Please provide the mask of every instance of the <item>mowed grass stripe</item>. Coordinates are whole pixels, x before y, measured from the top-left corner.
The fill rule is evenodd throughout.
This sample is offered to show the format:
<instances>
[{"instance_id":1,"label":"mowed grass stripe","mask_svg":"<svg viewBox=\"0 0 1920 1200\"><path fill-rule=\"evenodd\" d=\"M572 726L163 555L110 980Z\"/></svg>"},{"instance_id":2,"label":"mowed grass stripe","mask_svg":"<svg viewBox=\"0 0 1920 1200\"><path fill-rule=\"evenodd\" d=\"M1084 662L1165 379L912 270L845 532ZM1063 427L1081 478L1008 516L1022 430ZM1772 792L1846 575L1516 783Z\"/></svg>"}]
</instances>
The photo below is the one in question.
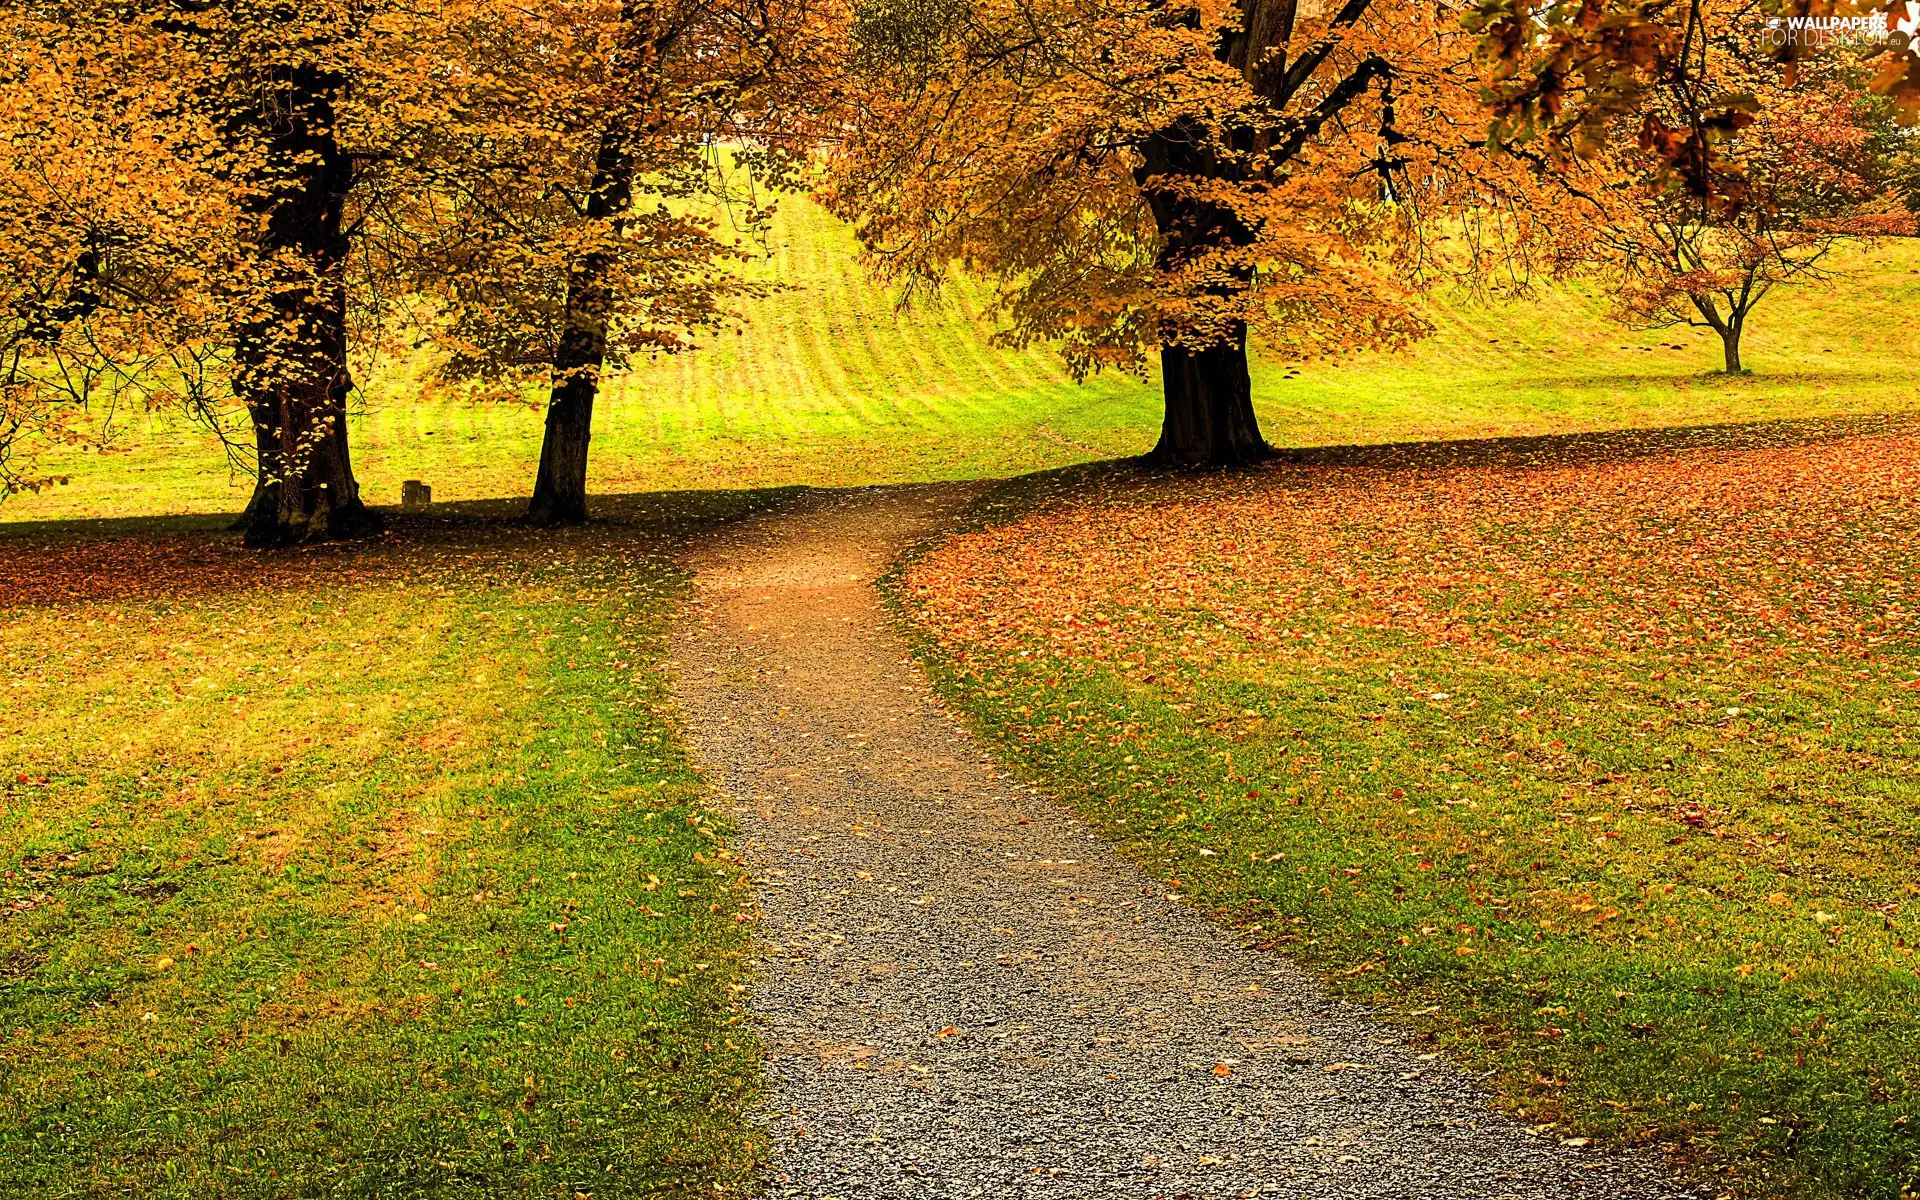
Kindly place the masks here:
<instances>
[{"instance_id":1,"label":"mowed grass stripe","mask_svg":"<svg viewBox=\"0 0 1920 1200\"><path fill-rule=\"evenodd\" d=\"M830 486L1016 474L1092 459L1137 454L1152 446L1160 423L1157 383L1110 372L1076 384L1047 347L1010 350L990 344L985 284L958 278L938 297L902 309L859 268L850 231L804 199L787 198L751 275L793 286L744 305L739 326L701 335L688 355L640 361L610 384L596 417L591 486L602 493L809 483ZM1497 304L1445 290L1425 300L1440 331L1412 350L1305 364L1255 359L1255 398L1268 438L1281 447L1376 443L1911 411L1920 403L1898 334L1920 294L1920 243L1905 240L1836 256L1843 273L1833 285L1783 290L1759 308L1745 348L1755 376L1730 380L1710 373L1719 365L1717 341L1706 331L1627 331L1607 320L1607 303L1585 286L1542 285L1527 302ZM359 370L367 392L353 423L355 468L373 501L393 503L403 479L424 478L442 500L525 496L535 475L544 401L477 408L423 394L410 363L387 361ZM130 430L119 453L50 457L46 467L70 474L73 484L0 504L0 522L236 510L246 501L209 436L158 419Z\"/></svg>"}]
</instances>

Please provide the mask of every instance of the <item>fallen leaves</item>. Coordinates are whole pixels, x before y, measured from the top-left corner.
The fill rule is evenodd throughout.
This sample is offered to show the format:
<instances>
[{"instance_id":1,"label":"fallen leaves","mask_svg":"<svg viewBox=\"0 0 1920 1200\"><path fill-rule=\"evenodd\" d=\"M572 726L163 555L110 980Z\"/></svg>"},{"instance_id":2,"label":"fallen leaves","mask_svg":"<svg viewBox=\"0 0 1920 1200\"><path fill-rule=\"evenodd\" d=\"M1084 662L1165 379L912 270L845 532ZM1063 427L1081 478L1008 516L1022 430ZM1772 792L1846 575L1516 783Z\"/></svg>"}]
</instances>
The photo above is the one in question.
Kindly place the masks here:
<instances>
[{"instance_id":1,"label":"fallen leaves","mask_svg":"<svg viewBox=\"0 0 1920 1200\"><path fill-rule=\"evenodd\" d=\"M1669 452L1575 456L1548 438L1528 464L1491 447L1329 452L1328 461L1219 476L1096 476L1001 524L961 534L908 566L898 593L954 694L989 731L1148 865L1183 877L1150 892L1265 926L1260 943L1303 958L1334 986L1376 1001L1446 1000L1422 1025L1486 1054L1510 1099L1587 1129L1618 1124L1611 1105L1664 1111L1665 1137L1714 1136L1720 1162L1742 1152L1723 1089L1736 1062L1745 1104L1792 1102L1835 1122L1887 1123L1844 1099L1876 1087L1905 1104L1885 1064L1912 1061L1914 1023L1852 1016L1846 1036L1792 1028L1802 1005L1840 1013L1883 1012L1876 996L1910 988L1914 944L1912 864L1920 548L1920 438L1902 425L1887 433L1794 442L1792 432L1735 431ZM1801 1143L1793 1169L1826 1172L1839 1160ZM1801 1094L1819 1052L1824 1092ZM1619 991L1625 971L1659 992Z\"/></svg>"},{"instance_id":2,"label":"fallen leaves","mask_svg":"<svg viewBox=\"0 0 1920 1200\"><path fill-rule=\"evenodd\" d=\"M1783 644L1852 655L1911 633L1920 590L1911 555L1917 516L1910 499L1920 487L1920 442L1905 435L1687 453L1586 463L1391 469L1344 467L1278 469L1234 479L1172 480L1091 495L951 540L913 564L904 581L924 628L948 647L1011 650L1042 646L1063 656L1142 666L1171 658L1208 663L1239 656L1332 655L1357 632L1395 631L1493 657L1522 642L1569 654L1609 655L1615 651L1757 654ZM1456 699L1451 691L1420 691L1435 705Z\"/></svg>"}]
</instances>

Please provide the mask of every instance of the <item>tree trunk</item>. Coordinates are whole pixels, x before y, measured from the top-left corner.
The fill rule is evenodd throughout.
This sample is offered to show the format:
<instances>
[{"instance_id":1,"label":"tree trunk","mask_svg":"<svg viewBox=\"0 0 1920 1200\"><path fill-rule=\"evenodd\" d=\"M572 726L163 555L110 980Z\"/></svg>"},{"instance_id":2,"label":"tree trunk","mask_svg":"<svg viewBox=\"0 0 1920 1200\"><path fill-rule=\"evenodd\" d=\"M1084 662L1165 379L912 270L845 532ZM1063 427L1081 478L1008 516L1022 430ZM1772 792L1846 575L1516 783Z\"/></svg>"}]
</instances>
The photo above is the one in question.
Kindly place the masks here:
<instances>
[{"instance_id":1,"label":"tree trunk","mask_svg":"<svg viewBox=\"0 0 1920 1200\"><path fill-rule=\"evenodd\" d=\"M583 290L569 284L566 327L555 366L555 381L551 391L537 480L527 515L528 522L542 526L583 523L587 519L586 482L593 410L605 348L605 326L576 310L576 300Z\"/></svg>"},{"instance_id":2,"label":"tree trunk","mask_svg":"<svg viewBox=\"0 0 1920 1200\"><path fill-rule=\"evenodd\" d=\"M259 547L284 546L322 538L350 538L378 532L385 522L364 505L351 469L346 414L348 378L344 373L284 387L271 395L249 396L260 466L255 494L244 517L244 544Z\"/></svg>"},{"instance_id":3,"label":"tree trunk","mask_svg":"<svg viewBox=\"0 0 1920 1200\"><path fill-rule=\"evenodd\" d=\"M587 519L586 484L593 409L604 365L613 297L609 277L613 264L607 252L594 251L587 253L569 276L565 306L565 325L556 356L539 469L527 516L528 523L544 526L582 523ZM626 209L631 193L633 165L625 150L625 131L616 125L606 130L597 153L595 176L585 215L596 220L613 219Z\"/></svg>"},{"instance_id":4,"label":"tree trunk","mask_svg":"<svg viewBox=\"0 0 1920 1200\"><path fill-rule=\"evenodd\" d=\"M1743 370L1740 357L1741 325L1737 320L1728 322L1720 332L1723 344L1725 367L1725 373L1731 375L1741 374Z\"/></svg>"},{"instance_id":5,"label":"tree trunk","mask_svg":"<svg viewBox=\"0 0 1920 1200\"><path fill-rule=\"evenodd\" d=\"M349 461L346 404L350 389L344 273L350 247L343 226L345 201L352 182L352 162L335 140L333 100L344 81L336 74L297 66L287 70L263 119L269 160L276 172L262 201L261 258L276 261L268 315L240 329L236 341L237 387L251 415L258 454L257 487L244 519L245 545L284 546L320 537L353 537L379 530L383 522L363 504Z\"/></svg>"},{"instance_id":6,"label":"tree trunk","mask_svg":"<svg viewBox=\"0 0 1920 1200\"><path fill-rule=\"evenodd\" d=\"M1252 405L1244 325L1239 327L1230 341L1200 351L1168 345L1161 349L1165 409L1161 436L1148 461L1183 466L1234 466L1270 458L1272 452L1260 433Z\"/></svg>"},{"instance_id":7,"label":"tree trunk","mask_svg":"<svg viewBox=\"0 0 1920 1200\"><path fill-rule=\"evenodd\" d=\"M1161 351L1164 405L1162 434L1148 461L1185 466L1236 466L1266 458L1272 453L1260 434L1251 401L1245 322L1233 320L1217 343L1195 347L1184 344L1190 331L1172 327L1163 329ZM1179 124L1148 140L1135 176L1162 237L1157 263L1162 270L1175 271L1193 256L1223 247L1251 245L1253 234L1229 207L1201 201L1164 184L1175 178L1220 178L1226 173L1207 151L1204 131ZM1211 285L1207 292L1224 304L1248 284L1245 279Z\"/></svg>"}]
</instances>

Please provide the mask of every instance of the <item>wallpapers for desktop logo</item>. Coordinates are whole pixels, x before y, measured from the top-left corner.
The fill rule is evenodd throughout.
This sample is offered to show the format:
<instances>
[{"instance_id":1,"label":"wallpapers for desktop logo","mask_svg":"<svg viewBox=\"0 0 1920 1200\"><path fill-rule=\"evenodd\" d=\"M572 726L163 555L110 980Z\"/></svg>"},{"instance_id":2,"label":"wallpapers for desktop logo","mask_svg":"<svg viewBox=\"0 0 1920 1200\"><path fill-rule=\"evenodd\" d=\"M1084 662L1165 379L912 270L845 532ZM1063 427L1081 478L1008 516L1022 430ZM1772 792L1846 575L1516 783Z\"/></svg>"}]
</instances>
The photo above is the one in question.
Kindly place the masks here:
<instances>
[{"instance_id":1,"label":"wallpapers for desktop logo","mask_svg":"<svg viewBox=\"0 0 1920 1200\"><path fill-rule=\"evenodd\" d=\"M1916 57L1920 57L1920 0L1904 0L1904 3L1895 5L1898 15L1890 41L1898 39L1896 47Z\"/></svg>"},{"instance_id":2,"label":"wallpapers for desktop logo","mask_svg":"<svg viewBox=\"0 0 1920 1200\"><path fill-rule=\"evenodd\" d=\"M1791 47L1813 49L1838 46L1864 49L1887 48L1920 56L1920 0L1895 0L1888 11L1855 16L1788 16L1769 19L1761 36L1762 45L1771 49Z\"/></svg>"}]
</instances>

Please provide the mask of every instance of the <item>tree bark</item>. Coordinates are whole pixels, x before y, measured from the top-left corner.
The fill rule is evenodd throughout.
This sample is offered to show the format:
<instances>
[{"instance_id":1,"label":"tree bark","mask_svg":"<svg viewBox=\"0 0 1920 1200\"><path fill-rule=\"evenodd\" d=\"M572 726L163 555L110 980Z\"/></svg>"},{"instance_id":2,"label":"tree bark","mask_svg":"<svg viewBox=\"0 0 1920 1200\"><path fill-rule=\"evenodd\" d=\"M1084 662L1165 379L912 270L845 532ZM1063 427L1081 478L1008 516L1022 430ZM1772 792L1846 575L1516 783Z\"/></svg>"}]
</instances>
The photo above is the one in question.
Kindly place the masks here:
<instances>
[{"instance_id":1,"label":"tree bark","mask_svg":"<svg viewBox=\"0 0 1920 1200\"><path fill-rule=\"evenodd\" d=\"M1190 331L1174 328L1163 329L1161 351L1164 408L1161 438L1147 461L1184 466L1239 466L1272 456L1261 434L1252 405L1247 356L1247 327L1243 321L1231 321L1214 341L1193 344ZM1233 174L1206 151L1204 135L1195 129L1177 126L1148 140L1135 174L1162 238L1158 259L1161 269L1173 270L1190 256L1223 246L1250 244L1254 235L1230 208L1193 199L1156 183L1174 177L1222 178ZM1209 290L1224 302L1234 286L1220 283Z\"/></svg>"},{"instance_id":2,"label":"tree bark","mask_svg":"<svg viewBox=\"0 0 1920 1200\"><path fill-rule=\"evenodd\" d=\"M1245 326L1239 326L1230 340L1198 351L1171 344L1161 349L1164 401L1163 427L1158 443L1147 459L1152 462L1183 466L1238 466L1269 458L1273 453L1259 431L1252 404Z\"/></svg>"},{"instance_id":3,"label":"tree bark","mask_svg":"<svg viewBox=\"0 0 1920 1200\"><path fill-rule=\"evenodd\" d=\"M1199 117L1183 117L1144 140L1134 176L1162 237L1157 266L1169 273L1210 250L1253 245L1258 235L1230 203L1194 198L1188 189L1169 185L1181 179L1244 183L1251 165L1267 159L1266 171L1292 159L1318 130L1391 69L1379 56L1368 56L1290 123L1250 120L1227 132L1224 150ZM1148 460L1190 466L1237 466L1270 458L1274 453L1261 435L1251 401L1245 320L1233 320L1204 341L1190 329L1161 329L1164 408L1162 436ZM1346 0L1330 15L1331 25L1313 45L1289 57L1299 0L1239 0L1240 24L1225 31L1216 53L1219 61L1240 73L1256 95L1278 110L1285 108L1337 46L1336 32L1359 21L1371 0ZM1232 268L1229 279L1209 284L1201 294L1228 304L1253 285L1251 268ZM1198 21L1197 9L1180 19Z\"/></svg>"},{"instance_id":4,"label":"tree bark","mask_svg":"<svg viewBox=\"0 0 1920 1200\"><path fill-rule=\"evenodd\" d=\"M555 364L555 380L550 395L538 473L527 516L528 523L541 526L584 523L587 519L586 482L593 410L605 351L605 326L577 309L576 301L585 290L569 283L566 326Z\"/></svg>"},{"instance_id":5,"label":"tree bark","mask_svg":"<svg viewBox=\"0 0 1920 1200\"><path fill-rule=\"evenodd\" d=\"M257 486L244 519L245 545L283 546L317 538L354 537L377 531L383 521L362 502L349 459L346 405L351 386L347 362L347 326L344 275L350 247L343 225L346 196L352 185L353 163L335 139L333 101L344 81L335 73L299 67L288 69L262 115L269 160L276 172L262 199L261 259L275 262L272 293L264 314L238 331L236 386L251 415L258 455Z\"/></svg>"},{"instance_id":6,"label":"tree bark","mask_svg":"<svg viewBox=\"0 0 1920 1200\"><path fill-rule=\"evenodd\" d=\"M593 410L604 365L613 300L610 255L595 250L585 255L569 276L563 330L556 357L538 474L527 514L528 523L543 526L583 523L587 519L586 482ZM587 206L587 217L600 221L615 217L627 207L631 195L633 164L626 151L624 130L616 124L605 132L597 153L595 175Z\"/></svg>"},{"instance_id":7,"label":"tree bark","mask_svg":"<svg viewBox=\"0 0 1920 1200\"><path fill-rule=\"evenodd\" d=\"M1726 374L1733 375L1741 374L1743 369L1740 354L1740 345L1742 330L1741 322L1736 319L1725 324L1720 333L1722 339Z\"/></svg>"}]
</instances>

